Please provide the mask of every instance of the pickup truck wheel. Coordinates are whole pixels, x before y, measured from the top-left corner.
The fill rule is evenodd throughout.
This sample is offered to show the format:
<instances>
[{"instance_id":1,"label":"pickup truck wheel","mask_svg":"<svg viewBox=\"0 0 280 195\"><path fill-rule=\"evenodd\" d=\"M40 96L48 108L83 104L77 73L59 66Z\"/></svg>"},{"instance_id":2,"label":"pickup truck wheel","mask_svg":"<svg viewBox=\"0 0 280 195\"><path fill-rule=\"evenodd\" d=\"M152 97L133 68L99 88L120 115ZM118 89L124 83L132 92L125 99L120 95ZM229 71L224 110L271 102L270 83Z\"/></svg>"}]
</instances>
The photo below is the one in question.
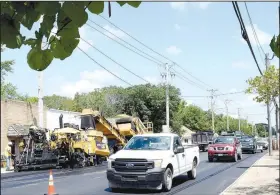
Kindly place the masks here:
<instances>
[{"instance_id":1,"label":"pickup truck wheel","mask_svg":"<svg viewBox=\"0 0 280 195\"><path fill-rule=\"evenodd\" d=\"M211 162L213 162L213 158L212 157L208 157L208 161Z\"/></svg>"},{"instance_id":2,"label":"pickup truck wheel","mask_svg":"<svg viewBox=\"0 0 280 195\"><path fill-rule=\"evenodd\" d=\"M173 174L170 168L168 168L165 170L164 177L163 186L163 190L166 192L170 191L172 187L173 175Z\"/></svg>"},{"instance_id":3,"label":"pickup truck wheel","mask_svg":"<svg viewBox=\"0 0 280 195\"><path fill-rule=\"evenodd\" d=\"M187 173L189 178L191 179L195 179L196 177L196 164L197 166L196 160L193 160L192 170Z\"/></svg>"},{"instance_id":4,"label":"pickup truck wheel","mask_svg":"<svg viewBox=\"0 0 280 195\"><path fill-rule=\"evenodd\" d=\"M120 192L120 189L118 188L111 188L111 192L118 193L116 192Z\"/></svg>"}]
</instances>

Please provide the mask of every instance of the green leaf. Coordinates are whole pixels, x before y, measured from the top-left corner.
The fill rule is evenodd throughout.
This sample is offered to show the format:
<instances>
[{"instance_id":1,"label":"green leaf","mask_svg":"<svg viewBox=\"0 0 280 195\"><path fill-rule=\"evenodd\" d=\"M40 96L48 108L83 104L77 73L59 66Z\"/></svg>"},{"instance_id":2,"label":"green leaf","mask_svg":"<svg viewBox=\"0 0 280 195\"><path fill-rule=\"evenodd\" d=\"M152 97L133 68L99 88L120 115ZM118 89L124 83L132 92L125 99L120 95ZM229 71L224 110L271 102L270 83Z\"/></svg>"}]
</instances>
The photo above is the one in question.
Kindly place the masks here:
<instances>
[{"instance_id":1,"label":"green leaf","mask_svg":"<svg viewBox=\"0 0 280 195\"><path fill-rule=\"evenodd\" d=\"M30 11L28 10L21 18L20 20L22 25L24 25L27 29L31 30L34 23L35 22L37 22L40 18L41 14L40 13L35 11L34 9L34 11Z\"/></svg>"},{"instance_id":2,"label":"green leaf","mask_svg":"<svg viewBox=\"0 0 280 195\"><path fill-rule=\"evenodd\" d=\"M57 23L58 31L68 25L70 25L72 20L61 10L60 10L57 17Z\"/></svg>"},{"instance_id":3,"label":"green leaf","mask_svg":"<svg viewBox=\"0 0 280 195\"><path fill-rule=\"evenodd\" d=\"M66 26L58 33L57 34L57 35L65 38L80 38L79 30L78 26L70 25L70 24Z\"/></svg>"},{"instance_id":4,"label":"green leaf","mask_svg":"<svg viewBox=\"0 0 280 195\"><path fill-rule=\"evenodd\" d=\"M5 14L4 14L2 15L1 16L1 44L5 44L6 46L7 47L11 49L20 48L25 38L20 34L19 29L20 23L17 21L13 19L11 19L11 17Z\"/></svg>"},{"instance_id":5,"label":"green leaf","mask_svg":"<svg viewBox=\"0 0 280 195\"><path fill-rule=\"evenodd\" d=\"M71 56L72 53L79 43L79 39L71 38L61 37L60 39L53 37L50 38L55 40L51 42L51 49L53 52L54 57L63 60L68 57Z\"/></svg>"},{"instance_id":6,"label":"green leaf","mask_svg":"<svg viewBox=\"0 0 280 195\"><path fill-rule=\"evenodd\" d=\"M275 55L279 58L280 58L280 47L279 49L280 41L280 35L278 35L277 40L276 42L276 38L274 35L273 38L270 43L270 46Z\"/></svg>"},{"instance_id":7,"label":"green leaf","mask_svg":"<svg viewBox=\"0 0 280 195\"><path fill-rule=\"evenodd\" d=\"M125 5L127 3L123 1L117 1L117 3L121 6Z\"/></svg>"},{"instance_id":8,"label":"green leaf","mask_svg":"<svg viewBox=\"0 0 280 195\"><path fill-rule=\"evenodd\" d=\"M61 5L58 1L54 2L56 1L37 1L35 5L35 10L46 16L53 16L57 14L61 7Z\"/></svg>"},{"instance_id":9,"label":"green leaf","mask_svg":"<svg viewBox=\"0 0 280 195\"><path fill-rule=\"evenodd\" d=\"M129 1L126 3L135 8L138 8L141 3L140 1Z\"/></svg>"},{"instance_id":10,"label":"green leaf","mask_svg":"<svg viewBox=\"0 0 280 195\"><path fill-rule=\"evenodd\" d=\"M25 39L24 44L29 45L32 47L36 47L35 46L37 43L37 39L35 39L31 38L26 40Z\"/></svg>"},{"instance_id":11,"label":"green leaf","mask_svg":"<svg viewBox=\"0 0 280 195\"><path fill-rule=\"evenodd\" d=\"M50 64L52 61L54 56L53 55L51 50L50 49L44 50L42 50L38 48L32 48L29 52L27 56L27 61L29 65L30 68L34 70L41 71L45 70Z\"/></svg>"},{"instance_id":12,"label":"green leaf","mask_svg":"<svg viewBox=\"0 0 280 195\"><path fill-rule=\"evenodd\" d=\"M15 11L14 11L12 6L11 3L12 2L2 2L1 0L0 4L1 2L1 15L3 13L7 14L12 17L14 15Z\"/></svg>"},{"instance_id":13,"label":"green leaf","mask_svg":"<svg viewBox=\"0 0 280 195\"><path fill-rule=\"evenodd\" d=\"M87 21L88 19L88 15L86 11L84 9L84 2L67 2L69 1L63 3L62 10L72 21L73 22L79 27L83 26Z\"/></svg>"},{"instance_id":14,"label":"green leaf","mask_svg":"<svg viewBox=\"0 0 280 195\"><path fill-rule=\"evenodd\" d=\"M102 13L104 9L104 2L100 1L92 1L88 7L88 9L91 13L98 14Z\"/></svg>"},{"instance_id":15,"label":"green leaf","mask_svg":"<svg viewBox=\"0 0 280 195\"><path fill-rule=\"evenodd\" d=\"M55 15L51 16L45 15L43 17L43 21L41 22L40 31L41 33L42 31L43 36L46 36L46 38L49 38L52 28L53 30L54 25L53 25L55 21L56 17Z\"/></svg>"}]
</instances>

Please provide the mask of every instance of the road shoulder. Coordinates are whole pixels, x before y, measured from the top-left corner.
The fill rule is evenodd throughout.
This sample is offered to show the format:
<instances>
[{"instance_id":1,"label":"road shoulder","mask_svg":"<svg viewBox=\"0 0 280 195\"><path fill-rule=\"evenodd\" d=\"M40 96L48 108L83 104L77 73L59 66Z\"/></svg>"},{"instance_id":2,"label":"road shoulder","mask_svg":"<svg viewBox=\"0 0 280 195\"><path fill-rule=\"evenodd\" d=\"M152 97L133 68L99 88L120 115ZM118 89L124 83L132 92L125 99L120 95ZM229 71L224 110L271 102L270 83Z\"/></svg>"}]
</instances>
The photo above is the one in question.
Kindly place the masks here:
<instances>
[{"instance_id":1,"label":"road shoulder","mask_svg":"<svg viewBox=\"0 0 280 195\"><path fill-rule=\"evenodd\" d=\"M219 195L239 195L243 194L252 195L260 194L273 195L279 194L279 151L273 151L272 156L269 156L268 153L261 158L257 161L249 168L233 183L224 191Z\"/></svg>"}]
</instances>

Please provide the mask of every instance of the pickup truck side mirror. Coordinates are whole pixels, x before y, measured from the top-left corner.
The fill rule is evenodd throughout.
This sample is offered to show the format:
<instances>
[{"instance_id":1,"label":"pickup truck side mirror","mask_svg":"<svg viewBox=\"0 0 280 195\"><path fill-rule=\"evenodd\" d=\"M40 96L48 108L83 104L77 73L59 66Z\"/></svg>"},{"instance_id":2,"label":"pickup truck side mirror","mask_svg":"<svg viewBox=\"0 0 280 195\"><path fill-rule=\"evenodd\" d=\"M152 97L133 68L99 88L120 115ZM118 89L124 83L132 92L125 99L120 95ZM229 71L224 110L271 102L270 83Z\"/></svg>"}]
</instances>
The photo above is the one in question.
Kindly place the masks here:
<instances>
[{"instance_id":1,"label":"pickup truck side mirror","mask_svg":"<svg viewBox=\"0 0 280 195\"><path fill-rule=\"evenodd\" d=\"M184 151L184 147L183 146L179 146L175 148L174 149L174 154L183 153Z\"/></svg>"}]
</instances>

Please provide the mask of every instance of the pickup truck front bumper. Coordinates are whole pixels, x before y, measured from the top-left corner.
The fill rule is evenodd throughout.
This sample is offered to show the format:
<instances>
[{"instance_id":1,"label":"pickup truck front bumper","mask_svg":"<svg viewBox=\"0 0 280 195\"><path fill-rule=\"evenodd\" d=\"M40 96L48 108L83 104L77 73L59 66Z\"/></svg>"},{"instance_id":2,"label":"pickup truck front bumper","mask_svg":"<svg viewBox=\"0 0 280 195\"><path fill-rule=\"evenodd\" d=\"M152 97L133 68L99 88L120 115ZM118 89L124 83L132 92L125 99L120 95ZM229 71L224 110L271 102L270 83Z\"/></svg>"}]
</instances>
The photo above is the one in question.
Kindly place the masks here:
<instances>
[{"instance_id":1,"label":"pickup truck front bumper","mask_svg":"<svg viewBox=\"0 0 280 195\"><path fill-rule=\"evenodd\" d=\"M150 169L145 172L118 172L113 169L107 170L107 178L109 182L109 187L113 188L117 188L138 189L160 189L163 181L164 173L164 169L158 169L160 168L157 169Z\"/></svg>"}]
</instances>

